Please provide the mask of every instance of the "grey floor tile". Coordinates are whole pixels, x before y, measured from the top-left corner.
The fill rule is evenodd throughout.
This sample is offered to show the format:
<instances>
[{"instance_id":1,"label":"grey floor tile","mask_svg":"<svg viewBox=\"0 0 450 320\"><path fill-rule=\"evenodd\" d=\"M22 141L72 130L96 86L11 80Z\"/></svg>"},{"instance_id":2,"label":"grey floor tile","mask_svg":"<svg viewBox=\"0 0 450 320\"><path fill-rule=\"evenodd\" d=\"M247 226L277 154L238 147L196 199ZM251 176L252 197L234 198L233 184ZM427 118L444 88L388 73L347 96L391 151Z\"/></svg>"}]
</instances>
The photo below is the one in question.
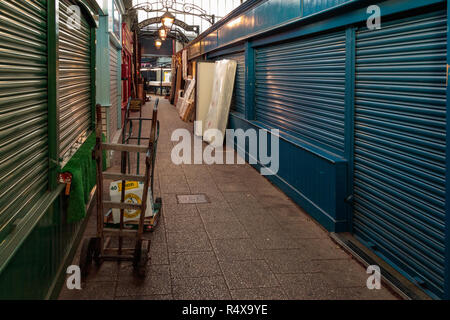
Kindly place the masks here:
<instances>
[{"instance_id":1,"label":"grey floor tile","mask_svg":"<svg viewBox=\"0 0 450 320\"><path fill-rule=\"evenodd\" d=\"M176 194L170 193L162 193L161 196L163 204L163 212L165 212L165 207L168 206L172 205L176 205L178 204L178 200L177 199Z\"/></svg>"},{"instance_id":2,"label":"grey floor tile","mask_svg":"<svg viewBox=\"0 0 450 320\"><path fill-rule=\"evenodd\" d=\"M274 193L278 191L278 189L267 179L262 176L261 176L260 172L255 170L251 168L248 169L250 170L246 170L243 174L244 178L244 183L246 183L251 189L252 194L256 196L263 194L267 192Z\"/></svg>"},{"instance_id":3,"label":"grey floor tile","mask_svg":"<svg viewBox=\"0 0 450 320\"><path fill-rule=\"evenodd\" d=\"M133 275L132 265L124 265L120 271L116 292L116 297L133 296L143 296L164 295L171 294L171 283L169 266L153 265L148 266L147 276L143 279Z\"/></svg>"},{"instance_id":4,"label":"grey floor tile","mask_svg":"<svg viewBox=\"0 0 450 320\"><path fill-rule=\"evenodd\" d=\"M164 222L162 222L156 229L154 232L150 233L146 233L144 234L144 238L150 239L151 248L152 247L157 247L164 246L167 242L165 227ZM163 221L163 219L160 220Z\"/></svg>"},{"instance_id":5,"label":"grey floor tile","mask_svg":"<svg viewBox=\"0 0 450 320\"><path fill-rule=\"evenodd\" d=\"M233 299L236 300L285 300L288 298L280 287L274 287L272 288L266 288L244 289L240 289L230 290Z\"/></svg>"},{"instance_id":6,"label":"grey floor tile","mask_svg":"<svg viewBox=\"0 0 450 320\"><path fill-rule=\"evenodd\" d=\"M171 274L172 278L193 278L202 277L221 276L222 274L215 254L211 251L212 252L204 252L182 253L170 253L170 266Z\"/></svg>"},{"instance_id":7,"label":"grey floor tile","mask_svg":"<svg viewBox=\"0 0 450 320\"><path fill-rule=\"evenodd\" d=\"M204 175L206 176L201 176L197 177L189 176L187 179L187 181L192 193L201 193L212 192L219 193L220 191L213 179L210 175Z\"/></svg>"},{"instance_id":8,"label":"grey floor tile","mask_svg":"<svg viewBox=\"0 0 450 320\"><path fill-rule=\"evenodd\" d=\"M189 187L183 172L183 175L161 175L160 178L161 191L163 194L166 193L173 193L177 194L181 193L185 194L189 194L191 192L190 191Z\"/></svg>"},{"instance_id":9,"label":"grey floor tile","mask_svg":"<svg viewBox=\"0 0 450 320\"><path fill-rule=\"evenodd\" d=\"M231 208L224 206L209 206L197 205L198 209L200 213L201 219L206 223L218 223L225 222L230 223L234 222L234 223L238 222L236 217Z\"/></svg>"},{"instance_id":10,"label":"grey floor tile","mask_svg":"<svg viewBox=\"0 0 450 320\"><path fill-rule=\"evenodd\" d=\"M263 254L261 250L257 249L253 242L249 239L221 239L219 240L212 240L211 242L215 252L219 261L233 261L254 260L263 259Z\"/></svg>"},{"instance_id":11,"label":"grey floor tile","mask_svg":"<svg viewBox=\"0 0 450 320\"><path fill-rule=\"evenodd\" d=\"M264 260L251 260L247 261L219 262L228 285L230 289L247 289L252 288L275 287L279 285L277 280Z\"/></svg>"},{"instance_id":12,"label":"grey floor tile","mask_svg":"<svg viewBox=\"0 0 450 320\"><path fill-rule=\"evenodd\" d=\"M306 239L326 239L329 237L326 231L319 227L315 222L311 221L306 221L303 223L281 223L282 232L287 235L293 238Z\"/></svg>"},{"instance_id":13,"label":"grey floor tile","mask_svg":"<svg viewBox=\"0 0 450 320\"><path fill-rule=\"evenodd\" d=\"M150 263L153 265L167 265L169 264L169 260L167 244L162 244L154 245L152 242L151 246L149 254L150 254Z\"/></svg>"},{"instance_id":14,"label":"grey floor tile","mask_svg":"<svg viewBox=\"0 0 450 320\"><path fill-rule=\"evenodd\" d=\"M105 261L99 267L93 262L85 281L88 282L96 282L115 281L117 280L119 271L119 265L117 262Z\"/></svg>"},{"instance_id":15,"label":"grey floor tile","mask_svg":"<svg viewBox=\"0 0 450 320\"><path fill-rule=\"evenodd\" d=\"M173 300L173 298L172 294L168 294L166 295L160 295L140 296L132 296L120 297L116 297L115 300L124 300L143 301L147 300L158 301L169 300Z\"/></svg>"},{"instance_id":16,"label":"grey floor tile","mask_svg":"<svg viewBox=\"0 0 450 320\"><path fill-rule=\"evenodd\" d=\"M249 238L248 234L240 223L236 221L235 222L231 221L232 222L206 222L204 223L206 231L210 239L236 239Z\"/></svg>"},{"instance_id":17,"label":"grey floor tile","mask_svg":"<svg viewBox=\"0 0 450 320\"><path fill-rule=\"evenodd\" d=\"M380 290L370 290L366 287L356 287L352 288L336 288L335 300L366 300L364 301L372 300L381 300L385 301L390 300L399 300L399 298L385 288L381 288Z\"/></svg>"},{"instance_id":18,"label":"grey floor tile","mask_svg":"<svg viewBox=\"0 0 450 320\"><path fill-rule=\"evenodd\" d=\"M276 275L283 289L287 294L290 299L301 300L331 300L335 299L337 292L335 287L333 287L321 273L309 273L307 274L293 274L289 275L285 274L281 275L280 274Z\"/></svg>"},{"instance_id":19,"label":"grey floor tile","mask_svg":"<svg viewBox=\"0 0 450 320\"><path fill-rule=\"evenodd\" d=\"M97 282L95 281L82 284L81 290L69 290L65 285L61 292L59 298L61 300L112 300L114 297L116 283L115 281L101 282Z\"/></svg>"},{"instance_id":20,"label":"grey floor tile","mask_svg":"<svg viewBox=\"0 0 450 320\"><path fill-rule=\"evenodd\" d=\"M159 174L161 176L184 176L184 171L182 166L174 164L171 159L169 153L169 157L162 157L157 159L155 169Z\"/></svg>"},{"instance_id":21,"label":"grey floor tile","mask_svg":"<svg viewBox=\"0 0 450 320\"><path fill-rule=\"evenodd\" d=\"M269 230L263 233L257 234L251 234L252 239L256 246L258 248L262 250L289 249L301 249L304 247L301 240L291 238L288 236L278 232L277 230Z\"/></svg>"},{"instance_id":22,"label":"grey floor tile","mask_svg":"<svg viewBox=\"0 0 450 320\"><path fill-rule=\"evenodd\" d=\"M227 300L231 299L231 294L230 296L229 290L222 276L215 277L191 278L177 279L173 279L173 295L176 300Z\"/></svg>"},{"instance_id":23,"label":"grey floor tile","mask_svg":"<svg viewBox=\"0 0 450 320\"><path fill-rule=\"evenodd\" d=\"M340 288L351 287L362 287L366 286L366 283L369 276L364 268L355 261L351 259L344 259L342 260L325 260L315 261L316 267L327 279L332 285Z\"/></svg>"},{"instance_id":24,"label":"grey floor tile","mask_svg":"<svg viewBox=\"0 0 450 320\"><path fill-rule=\"evenodd\" d=\"M292 205L286 205L282 206L278 206L270 209L272 217L273 217L281 224L306 223L305 222L309 219L301 209L296 206Z\"/></svg>"},{"instance_id":25,"label":"grey floor tile","mask_svg":"<svg viewBox=\"0 0 450 320\"><path fill-rule=\"evenodd\" d=\"M164 217L166 218L174 216L181 216L185 217L189 216L198 216L199 214L197 208L195 204L168 204L164 206Z\"/></svg>"},{"instance_id":26,"label":"grey floor tile","mask_svg":"<svg viewBox=\"0 0 450 320\"><path fill-rule=\"evenodd\" d=\"M183 165L183 169L186 177L187 177L188 181L191 179L207 179L211 180L212 178L211 174L206 165L196 165L192 164L194 165Z\"/></svg>"},{"instance_id":27,"label":"grey floor tile","mask_svg":"<svg viewBox=\"0 0 450 320\"><path fill-rule=\"evenodd\" d=\"M311 261L311 257L305 255L304 250L300 249L283 249L281 250L264 250L264 255L265 259L272 271L276 274L288 274L303 273L311 270L311 264L313 265L317 262Z\"/></svg>"},{"instance_id":28,"label":"grey floor tile","mask_svg":"<svg viewBox=\"0 0 450 320\"><path fill-rule=\"evenodd\" d=\"M238 218L242 222L250 222L248 223L255 222L262 223L265 225L271 224L274 225L278 225L275 219L271 216L269 211L261 207L238 206L233 208L233 211Z\"/></svg>"},{"instance_id":29,"label":"grey floor tile","mask_svg":"<svg viewBox=\"0 0 450 320\"><path fill-rule=\"evenodd\" d=\"M218 181L217 184L220 191L225 192L248 192L250 189L250 187L243 182L237 181L239 182L226 182L220 183L222 182Z\"/></svg>"},{"instance_id":30,"label":"grey floor tile","mask_svg":"<svg viewBox=\"0 0 450 320\"><path fill-rule=\"evenodd\" d=\"M212 251L212 248L207 236L206 232L167 232L169 252L199 252Z\"/></svg>"},{"instance_id":31,"label":"grey floor tile","mask_svg":"<svg viewBox=\"0 0 450 320\"><path fill-rule=\"evenodd\" d=\"M195 192L205 194L209 201L209 203L214 205L227 204L226 200L220 190L216 188L211 189L203 190L200 192Z\"/></svg>"},{"instance_id":32,"label":"grey floor tile","mask_svg":"<svg viewBox=\"0 0 450 320\"><path fill-rule=\"evenodd\" d=\"M242 224L247 232L251 237L260 238L258 237L264 236L268 237L272 236L276 237L282 235L283 237L290 238L287 234L284 233L282 228L272 217L268 216L261 215L259 216L239 216L239 220Z\"/></svg>"},{"instance_id":33,"label":"grey floor tile","mask_svg":"<svg viewBox=\"0 0 450 320\"><path fill-rule=\"evenodd\" d=\"M305 239L297 240L302 244L302 248L308 256L315 260L324 260L343 259L347 259L351 256L348 254L341 248L330 239L328 238L326 239Z\"/></svg>"},{"instance_id":34,"label":"grey floor tile","mask_svg":"<svg viewBox=\"0 0 450 320\"><path fill-rule=\"evenodd\" d=\"M278 208L284 206L291 203L287 196L283 194L274 187L271 189L250 189L253 195L258 201L261 206L265 208Z\"/></svg>"},{"instance_id":35,"label":"grey floor tile","mask_svg":"<svg viewBox=\"0 0 450 320\"><path fill-rule=\"evenodd\" d=\"M223 195L227 201L231 206L238 207L255 205L259 205L257 199L250 193L252 192L223 192Z\"/></svg>"},{"instance_id":36,"label":"grey floor tile","mask_svg":"<svg viewBox=\"0 0 450 320\"><path fill-rule=\"evenodd\" d=\"M224 201L217 202L201 203L197 204L198 211L201 213L206 213L210 211L218 210L231 211L232 213L232 209L230 205L224 200Z\"/></svg>"},{"instance_id":37,"label":"grey floor tile","mask_svg":"<svg viewBox=\"0 0 450 320\"><path fill-rule=\"evenodd\" d=\"M168 232L172 232L187 231L194 232L200 230L204 230L204 226L201 217L196 215L194 216L175 215L165 216L166 230Z\"/></svg>"}]
</instances>

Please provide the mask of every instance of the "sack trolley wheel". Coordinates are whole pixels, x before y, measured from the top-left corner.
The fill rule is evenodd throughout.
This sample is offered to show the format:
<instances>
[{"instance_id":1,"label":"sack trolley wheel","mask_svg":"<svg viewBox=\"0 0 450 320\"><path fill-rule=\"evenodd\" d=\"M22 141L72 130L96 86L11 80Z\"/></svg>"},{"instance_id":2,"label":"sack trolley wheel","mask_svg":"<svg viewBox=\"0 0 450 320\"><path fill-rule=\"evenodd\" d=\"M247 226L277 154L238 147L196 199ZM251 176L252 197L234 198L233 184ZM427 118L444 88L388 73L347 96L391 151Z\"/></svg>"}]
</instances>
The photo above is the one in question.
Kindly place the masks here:
<instances>
[{"instance_id":1,"label":"sack trolley wheel","mask_svg":"<svg viewBox=\"0 0 450 320\"><path fill-rule=\"evenodd\" d=\"M85 278L88 274L94 258L95 253L96 241L97 238L87 238L89 239L84 239L81 250L80 257L79 267L80 267L82 277Z\"/></svg>"},{"instance_id":2,"label":"sack trolley wheel","mask_svg":"<svg viewBox=\"0 0 450 320\"><path fill-rule=\"evenodd\" d=\"M136 244L135 254L134 261L134 270L137 276L143 278L146 276L147 266L149 259L149 257L150 241L146 239L142 239L141 241Z\"/></svg>"},{"instance_id":3,"label":"sack trolley wheel","mask_svg":"<svg viewBox=\"0 0 450 320\"><path fill-rule=\"evenodd\" d=\"M98 267L103 263L103 259L101 257L101 244L102 246L101 238L92 238L91 240L93 243L93 260Z\"/></svg>"}]
</instances>

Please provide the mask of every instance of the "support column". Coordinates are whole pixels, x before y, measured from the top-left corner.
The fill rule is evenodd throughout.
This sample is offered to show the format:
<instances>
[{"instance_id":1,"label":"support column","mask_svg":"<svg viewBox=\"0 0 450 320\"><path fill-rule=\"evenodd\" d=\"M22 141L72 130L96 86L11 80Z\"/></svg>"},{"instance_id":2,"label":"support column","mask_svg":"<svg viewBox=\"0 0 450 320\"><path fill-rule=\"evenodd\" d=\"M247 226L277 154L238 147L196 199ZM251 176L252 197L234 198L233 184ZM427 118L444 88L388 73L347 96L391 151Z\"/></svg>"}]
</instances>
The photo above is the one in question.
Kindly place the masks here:
<instances>
[{"instance_id":1,"label":"support column","mask_svg":"<svg viewBox=\"0 0 450 320\"><path fill-rule=\"evenodd\" d=\"M121 77L122 69L121 71L122 65L122 50L118 50L118 59L117 64L118 68L117 73L118 89L118 97L117 114L117 128L120 129L122 128L122 107L121 109L122 103L122 91L123 93L122 85L122 81Z\"/></svg>"},{"instance_id":2,"label":"support column","mask_svg":"<svg viewBox=\"0 0 450 320\"><path fill-rule=\"evenodd\" d=\"M356 49L355 28L351 27L346 30L346 68L345 93L345 156L348 161L347 170L347 191L345 197L347 200L346 208L347 212L347 231L352 232L353 210L353 182L354 160L354 129L355 101L356 55Z\"/></svg>"},{"instance_id":3,"label":"support column","mask_svg":"<svg viewBox=\"0 0 450 320\"><path fill-rule=\"evenodd\" d=\"M110 106L110 81L109 66L110 62L109 47L108 16L103 15L99 17L99 26L96 39L97 40L96 47L96 69L97 67L96 78L97 87L96 94L96 104L99 104L103 106Z\"/></svg>"},{"instance_id":4,"label":"support column","mask_svg":"<svg viewBox=\"0 0 450 320\"><path fill-rule=\"evenodd\" d=\"M450 146L450 141L449 137L450 131L450 105L449 101L450 97L449 86L450 50L449 44L450 34L449 22L450 12L450 5L447 0L447 22L448 26L447 31L447 79L446 120L446 185L446 206L445 235L445 262L444 295L444 299L450 299L450 213L449 215L450 209L450 152L449 154Z\"/></svg>"},{"instance_id":5,"label":"support column","mask_svg":"<svg viewBox=\"0 0 450 320\"><path fill-rule=\"evenodd\" d=\"M48 141L49 163L49 190L52 191L56 189L57 185L57 177L59 169L59 121L58 98L59 68L58 48L59 46L59 0L48 0L47 5L47 50L48 58L47 62L48 76Z\"/></svg>"},{"instance_id":6,"label":"support column","mask_svg":"<svg viewBox=\"0 0 450 320\"><path fill-rule=\"evenodd\" d=\"M255 60L255 55L254 50L252 46L252 43L248 41L245 45L245 118L248 120L255 120Z\"/></svg>"}]
</instances>

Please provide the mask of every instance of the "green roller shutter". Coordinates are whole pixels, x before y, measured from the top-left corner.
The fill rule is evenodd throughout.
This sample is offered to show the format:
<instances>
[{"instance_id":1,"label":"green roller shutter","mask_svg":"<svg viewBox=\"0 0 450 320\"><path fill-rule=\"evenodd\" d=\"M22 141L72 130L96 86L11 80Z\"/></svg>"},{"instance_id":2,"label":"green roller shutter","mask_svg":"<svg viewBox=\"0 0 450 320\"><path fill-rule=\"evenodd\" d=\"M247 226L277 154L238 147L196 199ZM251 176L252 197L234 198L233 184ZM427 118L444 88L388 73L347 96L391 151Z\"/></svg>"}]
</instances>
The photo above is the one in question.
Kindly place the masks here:
<instances>
[{"instance_id":1,"label":"green roller shutter","mask_svg":"<svg viewBox=\"0 0 450 320\"><path fill-rule=\"evenodd\" d=\"M77 17L81 23L79 26L73 24L74 13L68 8L74 4L67 0L60 0L59 25L59 126L60 158L65 162L74 154L80 141L81 143L91 129L91 84L91 36L90 27L86 19L83 15Z\"/></svg>"},{"instance_id":2,"label":"green roller shutter","mask_svg":"<svg viewBox=\"0 0 450 320\"><path fill-rule=\"evenodd\" d=\"M27 214L47 190L48 170L47 101L47 6L46 1L40 0L17 1L1 0L0 5L0 181L0 244L16 220Z\"/></svg>"},{"instance_id":3,"label":"green roller shutter","mask_svg":"<svg viewBox=\"0 0 450 320\"><path fill-rule=\"evenodd\" d=\"M355 202L353 227L355 234L372 248L424 289L438 296L443 297L445 268L445 208L446 134L446 75L447 53L447 13L443 10L429 14L383 23L382 30L370 31L365 28L357 31L355 127L355 161L354 184Z\"/></svg>"}]
</instances>

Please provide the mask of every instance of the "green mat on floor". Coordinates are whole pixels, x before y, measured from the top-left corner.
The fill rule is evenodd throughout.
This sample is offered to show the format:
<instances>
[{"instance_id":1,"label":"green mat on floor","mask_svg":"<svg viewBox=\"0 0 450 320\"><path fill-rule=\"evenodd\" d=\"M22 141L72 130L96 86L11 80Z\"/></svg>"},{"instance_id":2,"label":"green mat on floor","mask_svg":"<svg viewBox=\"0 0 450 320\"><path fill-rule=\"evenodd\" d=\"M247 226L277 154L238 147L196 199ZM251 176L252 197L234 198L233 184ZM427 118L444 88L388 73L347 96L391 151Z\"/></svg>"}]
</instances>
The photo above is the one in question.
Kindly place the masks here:
<instances>
[{"instance_id":1,"label":"green mat on floor","mask_svg":"<svg viewBox=\"0 0 450 320\"><path fill-rule=\"evenodd\" d=\"M72 175L72 180L68 205L67 213L68 223L74 223L83 220L86 216L86 206L89 201L90 193L96 184L96 161L92 157L92 152L96 143L96 137L95 132L89 136L85 142L68 162L61 172L70 172ZM106 170L106 152L103 152L103 170ZM105 137L103 135L103 141L105 141Z\"/></svg>"}]
</instances>

